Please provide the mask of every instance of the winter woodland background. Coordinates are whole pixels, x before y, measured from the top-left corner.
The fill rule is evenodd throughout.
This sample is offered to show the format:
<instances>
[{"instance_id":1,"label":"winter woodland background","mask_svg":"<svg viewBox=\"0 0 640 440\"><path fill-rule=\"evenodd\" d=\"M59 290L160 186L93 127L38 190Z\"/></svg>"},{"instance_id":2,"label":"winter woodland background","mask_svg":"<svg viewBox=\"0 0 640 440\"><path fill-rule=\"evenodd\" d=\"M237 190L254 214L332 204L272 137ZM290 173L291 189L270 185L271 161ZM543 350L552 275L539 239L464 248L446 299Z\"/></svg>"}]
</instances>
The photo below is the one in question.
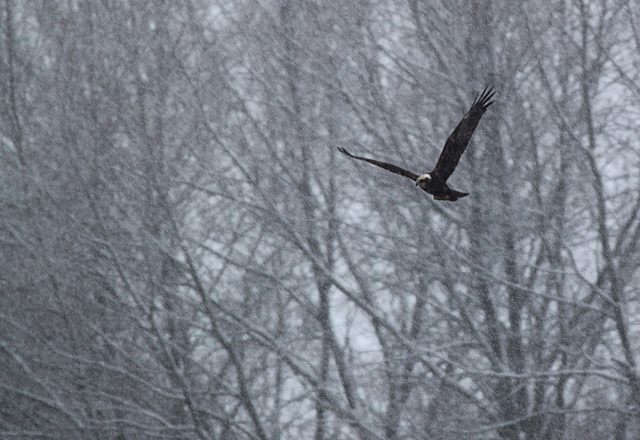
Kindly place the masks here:
<instances>
[{"instance_id":1,"label":"winter woodland background","mask_svg":"<svg viewBox=\"0 0 640 440\"><path fill-rule=\"evenodd\" d=\"M640 0L348 0L0 1L0 437L4 439L528 439L631 439L640 436L640 122ZM472 195L456 203L436 202L403 178L338 154L336 145L423 172L432 167L446 138L484 85L494 85L498 93L450 183Z\"/></svg>"}]
</instances>

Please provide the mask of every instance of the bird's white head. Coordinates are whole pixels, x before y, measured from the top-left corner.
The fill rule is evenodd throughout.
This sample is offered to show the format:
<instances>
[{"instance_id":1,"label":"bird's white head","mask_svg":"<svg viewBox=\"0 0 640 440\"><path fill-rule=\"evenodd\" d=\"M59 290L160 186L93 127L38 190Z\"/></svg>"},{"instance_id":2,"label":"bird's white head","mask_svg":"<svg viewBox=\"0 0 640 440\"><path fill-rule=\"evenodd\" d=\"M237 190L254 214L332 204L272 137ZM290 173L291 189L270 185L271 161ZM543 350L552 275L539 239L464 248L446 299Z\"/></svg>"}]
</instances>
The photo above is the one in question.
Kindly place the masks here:
<instances>
[{"instance_id":1,"label":"bird's white head","mask_svg":"<svg viewBox=\"0 0 640 440\"><path fill-rule=\"evenodd\" d=\"M416 186L420 186L422 188L429 184L432 178L430 174L426 174L420 175L416 180Z\"/></svg>"}]
</instances>

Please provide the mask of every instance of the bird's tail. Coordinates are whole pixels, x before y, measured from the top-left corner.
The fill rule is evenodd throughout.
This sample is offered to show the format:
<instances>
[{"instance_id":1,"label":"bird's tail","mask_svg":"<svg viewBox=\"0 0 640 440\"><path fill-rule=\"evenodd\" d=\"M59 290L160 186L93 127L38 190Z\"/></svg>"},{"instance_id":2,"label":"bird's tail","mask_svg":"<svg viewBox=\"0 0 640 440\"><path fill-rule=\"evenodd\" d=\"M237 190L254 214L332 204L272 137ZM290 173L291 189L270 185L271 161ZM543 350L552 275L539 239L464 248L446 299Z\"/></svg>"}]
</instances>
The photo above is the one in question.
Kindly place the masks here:
<instances>
[{"instance_id":1,"label":"bird's tail","mask_svg":"<svg viewBox=\"0 0 640 440\"><path fill-rule=\"evenodd\" d=\"M455 201L461 198L465 197L469 195L469 193L459 191L449 188L448 187L446 194L443 196L434 196L434 200L438 200Z\"/></svg>"}]
</instances>

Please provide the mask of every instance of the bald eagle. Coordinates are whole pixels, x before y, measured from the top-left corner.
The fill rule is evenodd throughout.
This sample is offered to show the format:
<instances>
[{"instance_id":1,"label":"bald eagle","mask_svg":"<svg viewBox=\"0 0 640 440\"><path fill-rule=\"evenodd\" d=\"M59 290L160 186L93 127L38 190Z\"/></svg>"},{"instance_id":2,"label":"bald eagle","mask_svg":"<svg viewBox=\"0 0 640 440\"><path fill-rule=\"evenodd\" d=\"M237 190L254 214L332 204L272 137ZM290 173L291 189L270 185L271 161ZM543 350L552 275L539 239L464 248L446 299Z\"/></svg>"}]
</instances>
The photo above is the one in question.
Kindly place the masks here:
<instances>
[{"instance_id":1,"label":"bald eagle","mask_svg":"<svg viewBox=\"0 0 640 440\"><path fill-rule=\"evenodd\" d=\"M345 148L339 147L339 151L352 158L365 161L394 173L410 178L422 189L428 193L433 195L435 200L455 201L470 194L449 188L446 182L455 169L482 117L488 108L494 101L491 100L495 93L492 88L486 87L482 93L476 95L471 107L448 138L433 171L425 174L419 175L392 164L354 155L348 152Z\"/></svg>"}]
</instances>

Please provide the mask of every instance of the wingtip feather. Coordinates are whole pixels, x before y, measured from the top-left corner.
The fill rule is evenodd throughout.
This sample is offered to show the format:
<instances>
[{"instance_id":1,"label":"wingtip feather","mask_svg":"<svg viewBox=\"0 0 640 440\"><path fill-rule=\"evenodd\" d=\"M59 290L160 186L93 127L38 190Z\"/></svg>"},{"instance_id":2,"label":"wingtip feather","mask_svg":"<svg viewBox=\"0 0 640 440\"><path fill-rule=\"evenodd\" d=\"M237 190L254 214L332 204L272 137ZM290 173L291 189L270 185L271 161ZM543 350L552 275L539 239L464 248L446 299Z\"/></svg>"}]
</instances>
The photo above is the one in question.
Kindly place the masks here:
<instances>
[{"instance_id":1,"label":"wingtip feather","mask_svg":"<svg viewBox=\"0 0 640 440\"><path fill-rule=\"evenodd\" d=\"M356 157L349 152L343 147L337 147L338 151L341 152L341 153L353 158L354 157Z\"/></svg>"},{"instance_id":2,"label":"wingtip feather","mask_svg":"<svg viewBox=\"0 0 640 440\"><path fill-rule=\"evenodd\" d=\"M486 86L478 98L478 94L476 94L476 99L474 99L474 106L476 105L480 106L484 110L485 110L496 101L491 100L494 96L496 92L492 86Z\"/></svg>"}]
</instances>

